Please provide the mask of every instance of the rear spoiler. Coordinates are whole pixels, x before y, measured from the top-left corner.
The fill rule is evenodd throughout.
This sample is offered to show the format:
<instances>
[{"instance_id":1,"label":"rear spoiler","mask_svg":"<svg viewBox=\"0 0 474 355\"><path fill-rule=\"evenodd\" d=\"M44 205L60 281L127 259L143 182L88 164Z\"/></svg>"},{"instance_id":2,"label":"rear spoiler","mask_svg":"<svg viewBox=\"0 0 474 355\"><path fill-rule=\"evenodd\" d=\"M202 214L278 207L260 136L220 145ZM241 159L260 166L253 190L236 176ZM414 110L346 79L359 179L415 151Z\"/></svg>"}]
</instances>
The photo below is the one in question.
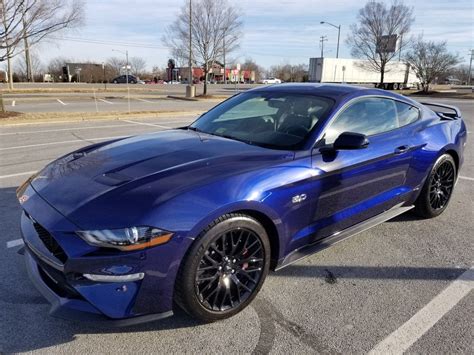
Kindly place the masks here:
<instances>
[{"instance_id":1,"label":"rear spoiler","mask_svg":"<svg viewBox=\"0 0 474 355\"><path fill-rule=\"evenodd\" d=\"M434 111L441 119L449 119L447 120L457 119L461 118L461 113L459 109L457 107L443 104L435 103L433 103L421 102L421 104L428 107Z\"/></svg>"}]
</instances>

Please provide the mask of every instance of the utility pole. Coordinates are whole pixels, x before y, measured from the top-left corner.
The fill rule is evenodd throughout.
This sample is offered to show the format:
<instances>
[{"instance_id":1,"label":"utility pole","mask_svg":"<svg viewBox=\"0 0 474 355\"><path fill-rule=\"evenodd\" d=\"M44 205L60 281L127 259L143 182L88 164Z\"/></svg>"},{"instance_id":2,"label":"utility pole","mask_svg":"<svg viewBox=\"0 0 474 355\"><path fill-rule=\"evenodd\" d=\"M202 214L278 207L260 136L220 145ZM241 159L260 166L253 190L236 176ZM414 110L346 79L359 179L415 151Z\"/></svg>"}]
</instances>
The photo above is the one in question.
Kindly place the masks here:
<instances>
[{"instance_id":1,"label":"utility pole","mask_svg":"<svg viewBox=\"0 0 474 355\"><path fill-rule=\"evenodd\" d=\"M25 56L26 72L27 82L34 82L32 71L31 57L30 50L27 33L26 30L27 27L25 17L25 12L23 11L22 15L23 35L24 38Z\"/></svg>"},{"instance_id":2,"label":"utility pole","mask_svg":"<svg viewBox=\"0 0 474 355\"><path fill-rule=\"evenodd\" d=\"M7 64L8 78L8 86L9 90L13 90L13 76L11 58L11 47L9 41L9 34L5 31L4 46L6 49ZM0 14L3 25L4 28L8 28L6 14L6 6L4 1L0 1Z\"/></svg>"},{"instance_id":3,"label":"utility pole","mask_svg":"<svg viewBox=\"0 0 474 355\"><path fill-rule=\"evenodd\" d=\"M327 41L327 36L322 36L320 37L321 49L321 58L325 57L324 56L324 42Z\"/></svg>"},{"instance_id":4,"label":"utility pole","mask_svg":"<svg viewBox=\"0 0 474 355\"><path fill-rule=\"evenodd\" d=\"M226 45L225 43L226 35L224 32L223 43L223 58L224 80L224 84L227 84L226 73Z\"/></svg>"},{"instance_id":5,"label":"utility pole","mask_svg":"<svg viewBox=\"0 0 474 355\"><path fill-rule=\"evenodd\" d=\"M194 97L195 95L195 89L193 81L192 59L192 0L189 0L189 55L188 62L189 68L188 81L188 85L186 88L186 97Z\"/></svg>"},{"instance_id":6,"label":"utility pole","mask_svg":"<svg viewBox=\"0 0 474 355\"><path fill-rule=\"evenodd\" d=\"M474 49L471 49L470 54L470 61L469 70L468 81L468 85L471 85L472 75L472 64L474 56Z\"/></svg>"}]
</instances>

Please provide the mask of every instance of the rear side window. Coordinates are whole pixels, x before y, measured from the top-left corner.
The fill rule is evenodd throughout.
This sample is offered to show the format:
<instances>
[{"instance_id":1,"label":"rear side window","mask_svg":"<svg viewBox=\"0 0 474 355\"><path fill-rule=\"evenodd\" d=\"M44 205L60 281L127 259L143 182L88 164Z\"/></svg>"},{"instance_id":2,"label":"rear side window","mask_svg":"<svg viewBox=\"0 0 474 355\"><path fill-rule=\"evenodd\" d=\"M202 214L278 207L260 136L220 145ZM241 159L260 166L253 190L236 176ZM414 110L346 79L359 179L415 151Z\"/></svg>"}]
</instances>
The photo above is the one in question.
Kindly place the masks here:
<instances>
[{"instance_id":1,"label":"rear side window","mask_svg":"<svg viewBox=\"0 0 474 355\"><path fill-rule=\"evenodd\" d=\"M396 101L396 105L398 116L399 126L402 127L416 121L420 116L420 114L419 109L411 105Z\"/></svg>"}]
</instances>

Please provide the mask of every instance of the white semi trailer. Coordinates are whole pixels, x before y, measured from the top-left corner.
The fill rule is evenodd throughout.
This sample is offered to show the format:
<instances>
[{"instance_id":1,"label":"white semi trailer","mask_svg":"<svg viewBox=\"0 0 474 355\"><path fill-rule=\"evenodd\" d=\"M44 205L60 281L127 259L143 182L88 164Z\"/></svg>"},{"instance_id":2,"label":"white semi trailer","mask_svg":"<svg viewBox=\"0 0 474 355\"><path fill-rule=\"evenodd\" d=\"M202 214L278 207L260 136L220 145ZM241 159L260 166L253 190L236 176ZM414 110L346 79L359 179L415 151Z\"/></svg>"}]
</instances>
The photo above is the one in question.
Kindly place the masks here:
<instances>
[{"instance_id":1,"label":"white semi trailer","mask_svg":"<svg viewBox=\"0 0 474 355\"><path fill-rule=\"evenodd\" d=\"M380 80L380 73L369 69L368 61L355 59L317 58L310 58L309 73L309 78L310 82L361 84L379 86ZM398 89L418 87L419 81L416 76L406 63L395 61L387 63L386 71L384 75L384 89Z\"/></svg>"}]
</instances>

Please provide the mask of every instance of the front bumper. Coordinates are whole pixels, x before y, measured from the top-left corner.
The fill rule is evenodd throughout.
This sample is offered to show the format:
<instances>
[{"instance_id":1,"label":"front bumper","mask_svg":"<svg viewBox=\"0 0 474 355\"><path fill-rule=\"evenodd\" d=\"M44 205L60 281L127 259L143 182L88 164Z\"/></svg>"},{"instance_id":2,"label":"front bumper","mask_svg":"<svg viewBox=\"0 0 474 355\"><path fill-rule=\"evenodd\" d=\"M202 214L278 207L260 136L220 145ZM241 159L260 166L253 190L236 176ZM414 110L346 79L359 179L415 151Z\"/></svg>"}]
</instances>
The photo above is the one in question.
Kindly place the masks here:
<instances>
[{"instance_id":1,"label":"front bumper","mask_svg":"<svg viewBox=\"0 0 474 355\"><path fill-rule=\"evenodd\" d=\"M25 249L25 260L28 273L30 279L36 288L48 301L52 305L49 314L54 317L76 321L81 321L120 327L133 325L162 319L173 315L172 311L155 314L145 315L122 319L112 319L106 316L93 307L90 303L79 298L73 298L61 297L48 286L45 277L52 277L48 274L44 275L45 271L41 268L35 259L33 252L27 246Z\"/></svg>"},{"instance_id":2,"label":"front bumper","mask_svg":"<svg viewBox=\"0 0 474 355\"><path fill-rule=\"evenodd\" d=\"M186 238L175 238L166 244L142 251L124 253L112 251L104 251L89 245L73 233L63 231L73 231L79 228L53 208L29 187L26 191L29 197L27 202L22 205L24 212L21 219L21 230L25 245L25 257L29 276L36 287L52 305L50 314L55 317L93 322L105 322L111 325L124 326L156 320L172 315L174 282L181 258L191 241ZM117 270L125 270L129 273L143 272L146 276L140 281L120 282L97 282L86 279L83 274L96 274L111 275Z\"/></svg>"}]
</instances>

